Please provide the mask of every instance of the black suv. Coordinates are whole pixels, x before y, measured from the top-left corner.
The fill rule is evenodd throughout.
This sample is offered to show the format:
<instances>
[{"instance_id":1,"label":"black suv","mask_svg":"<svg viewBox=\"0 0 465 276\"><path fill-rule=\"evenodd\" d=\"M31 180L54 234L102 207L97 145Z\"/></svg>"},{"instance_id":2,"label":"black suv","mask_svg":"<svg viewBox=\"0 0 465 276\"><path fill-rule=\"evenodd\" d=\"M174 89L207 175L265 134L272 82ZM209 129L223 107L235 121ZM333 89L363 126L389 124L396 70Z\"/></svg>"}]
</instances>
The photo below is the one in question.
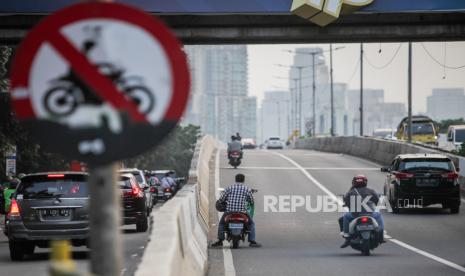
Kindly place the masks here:
<instances>
[{"instance_id":1,"label":"black suv","mask_svg":"<svg viewBox=\"0 0 465 276\"><path fill-rule=\"evenodd\" d=\"M143 172L141 170L133 168L134 169L123 169L119 170L119 174L132 174L135 178L141 190L145 195L144 197L147 210L147 214L151 212L154 205L153 197L152 192Z\"/></svg>"},{"instance_id":2,"label":"black suv","mask_svg":"<svg viewBox=\"0 0 465 276\"><path fill-rule=\"evenodd\" d=\"M62 239L71 240L74 246L86 246L89 233L89 193L86 173L70 172L58 172L56 173L40 173L28 175L22 178L12 199L10 210L6 216L6 231L8 235L10 254L12 261L21 260L26 254L33 254L35 247L49 247L49 241L53 239Z\"/></svg>"},{"instance_id":3,"label":"black suv","mask_svg":"<svg viewBox=\"0 0 465 276\"><path fill-rule=\"evenodd\" d=\"M460 188L458 180L458 171L449 157L438 154L406 154L395 157L390 167L380 169L383 172L387 172L384 191L395 214L403 207L410 205L417 205L426 206L434 204L442 204L442 208L449 208L452 214L459 213L461 200L460 197Z\"/></svg>"},{"instance_id":4,"label":"black suv","mask_svg":"<svg viewBox=\"0 0 465 276\"><path fill-rule=\"evenodd\" d=\"M136 232L143 232L147 231L148 227L148 211L146 207L146 195L139 185L134 175L130 173L125 174L121 174L119 178L119 186L122 191L123 219L124 225L136 224Z\"/></svg>"}]
</instances>

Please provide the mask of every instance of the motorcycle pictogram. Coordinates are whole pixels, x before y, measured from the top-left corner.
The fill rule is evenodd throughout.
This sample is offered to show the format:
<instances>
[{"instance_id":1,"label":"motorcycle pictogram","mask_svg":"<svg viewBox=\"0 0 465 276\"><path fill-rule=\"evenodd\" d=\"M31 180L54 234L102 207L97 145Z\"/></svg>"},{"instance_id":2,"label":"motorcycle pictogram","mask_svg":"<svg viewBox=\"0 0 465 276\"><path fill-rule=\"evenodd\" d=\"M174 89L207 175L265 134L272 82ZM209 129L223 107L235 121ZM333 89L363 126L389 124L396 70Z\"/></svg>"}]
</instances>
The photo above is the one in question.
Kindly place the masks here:
<instances>
[{"instance_id":1,"label":"motorcycle pictogram","mask_svg":"<svg viewBox=\"0 0 465 276\"><path fill-rule=\"evenodd\" d=\"M80 105L90 105L99 106L103 105L103 101L88 87L74 71L71 67L68 72L64 75L52 80L53 86L45 92L43 100L43 105L46 111L53 116L58 117L65 117L73 114ZM144 85L142 78L135 76L125 76L125 70L114 65L108 62L94 63L100 73L112 81L117 88L130 100L137 106L139 112L145 115L151 112L155 106L155 98L151 91ZM98 44L101 32L101 27L98 26L91 29L93 35L84 41L81 51L86 57Z\"/></svg>"}]
</instances>

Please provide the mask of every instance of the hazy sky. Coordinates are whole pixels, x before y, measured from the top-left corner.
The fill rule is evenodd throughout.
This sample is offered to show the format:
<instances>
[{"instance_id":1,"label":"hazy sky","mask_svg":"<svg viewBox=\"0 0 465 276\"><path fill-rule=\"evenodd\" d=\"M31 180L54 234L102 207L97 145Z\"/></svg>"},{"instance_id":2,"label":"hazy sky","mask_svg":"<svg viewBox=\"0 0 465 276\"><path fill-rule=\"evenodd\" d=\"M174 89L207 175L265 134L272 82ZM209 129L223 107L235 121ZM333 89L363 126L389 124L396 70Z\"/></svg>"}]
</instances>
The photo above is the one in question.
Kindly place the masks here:
<instances>
[{"instance_id":1,"label":"hazy sky","mask_svg":"<svg viewBox=\"0 0 465 276\"><path fill-rule=\"evenodd\" d=\"M465 88L465 68L455 70L447 68L444 75L444 68L432 60L424 50L423 45L442 64L445 58L447 66L455 67L465 65L465 42L430 42L424 43L413 43L413 112L426 112L426 97L431 94L433 88L451 88L460 87ZM407 102L407 83L408 43L370 43L363 46L368 59L375 67L380 67L388 63L392 58L400 45L399 52L390 65L383 69L375 69L365 59L364 66L364 87L385 89L385 100L391 102ZM289 69L277 66L274 64L292 64L293 55L282 50L291 50L301 47L320 47L324 49L329 49L329 44L289 44L285 45L248 45L249 67L249 94L258 97L260 101L265 91L276 90L282 90L288 88L289 80L276 78L277 76L288 77ZM334 44L333 47L345 46L346 48L333 52L334 78L335 82L347 82L350 89L358 89L360 85L360 72L358 67L360 44ZM328 65L329 65L329 53L325 53ZM381 46L381 53L378 52Z\"/></svg>"}]
</instances>

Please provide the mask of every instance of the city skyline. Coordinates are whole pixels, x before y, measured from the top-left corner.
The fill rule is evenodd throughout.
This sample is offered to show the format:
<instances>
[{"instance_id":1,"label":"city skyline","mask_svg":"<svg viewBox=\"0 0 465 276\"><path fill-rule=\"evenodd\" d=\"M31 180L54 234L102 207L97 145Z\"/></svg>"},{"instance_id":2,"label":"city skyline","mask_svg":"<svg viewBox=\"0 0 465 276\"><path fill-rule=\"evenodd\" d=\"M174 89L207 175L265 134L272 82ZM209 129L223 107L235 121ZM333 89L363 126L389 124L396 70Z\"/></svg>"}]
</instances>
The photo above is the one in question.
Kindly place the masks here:
<instances>
[{"instance_id":1,"label":"city skyline","mask_svg":"<svg viewBox=\"0 0 465 276\"><path fill-rule=\"evenodd\" d=\"M464 68L458 69L444 69L431 58L429 54L439 62L443 63L445 54L446 65L450 67L457 67L465 64L464 42L427 42L423 43L413 43L413 113L426 113L426 98L432 94L432 90L436 88L465 88ZM385 90L385 102L396 102L407 103L407 43L368 43L363 45L365 53L364 66L364 88L381 89ZM306 47L310 48L319 47L326 51L330 44L280 44L278 45L248 45L249 67L249 94L258 98L260 103L265 91L289 89L289 80L283 79L289 76L289 68L276 66L275 64L284 64L291 65L295 55L289 52L299 48ZM339 47L346 47L338 51L333 52L334 63L334 82L348 83L348 89L359 89L360 83L359 63L360 55L360 44L333 44L334 48ZM329 61L329 52L324 52L325 60ZM377 69L373 67L386 67L383 69ZM309 94L312 88L306 88Z\"/></svg>"}]
</instances>

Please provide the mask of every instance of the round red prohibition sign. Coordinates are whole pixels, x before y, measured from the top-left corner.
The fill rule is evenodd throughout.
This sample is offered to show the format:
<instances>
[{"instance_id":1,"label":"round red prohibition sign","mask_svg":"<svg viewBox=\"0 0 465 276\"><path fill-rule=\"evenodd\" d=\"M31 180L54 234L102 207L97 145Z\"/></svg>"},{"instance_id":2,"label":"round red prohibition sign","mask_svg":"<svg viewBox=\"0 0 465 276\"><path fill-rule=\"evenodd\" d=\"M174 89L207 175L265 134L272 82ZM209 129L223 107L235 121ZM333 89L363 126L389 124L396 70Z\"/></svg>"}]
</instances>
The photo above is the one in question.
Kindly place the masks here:
<instances>
[{"instance_id":1,"label":"round red prohibition sign","mask_svg":"<svg viewBox=\"0 0 465 276\"><path fill-rule=\"evenodd\" d=\"M190 80L186 57L179 42L165 25L154 17L132 7L114 3L83 3L66 8L46 18L30 31L16 52L11 73L11 96L14 109L19 120L38 140L41 145L49 151L61 153L70 158L82 160L94 164L104 164L140 154L156 144L174 128L184 112L188 99Z\"/></svg>"}]
</instances>

